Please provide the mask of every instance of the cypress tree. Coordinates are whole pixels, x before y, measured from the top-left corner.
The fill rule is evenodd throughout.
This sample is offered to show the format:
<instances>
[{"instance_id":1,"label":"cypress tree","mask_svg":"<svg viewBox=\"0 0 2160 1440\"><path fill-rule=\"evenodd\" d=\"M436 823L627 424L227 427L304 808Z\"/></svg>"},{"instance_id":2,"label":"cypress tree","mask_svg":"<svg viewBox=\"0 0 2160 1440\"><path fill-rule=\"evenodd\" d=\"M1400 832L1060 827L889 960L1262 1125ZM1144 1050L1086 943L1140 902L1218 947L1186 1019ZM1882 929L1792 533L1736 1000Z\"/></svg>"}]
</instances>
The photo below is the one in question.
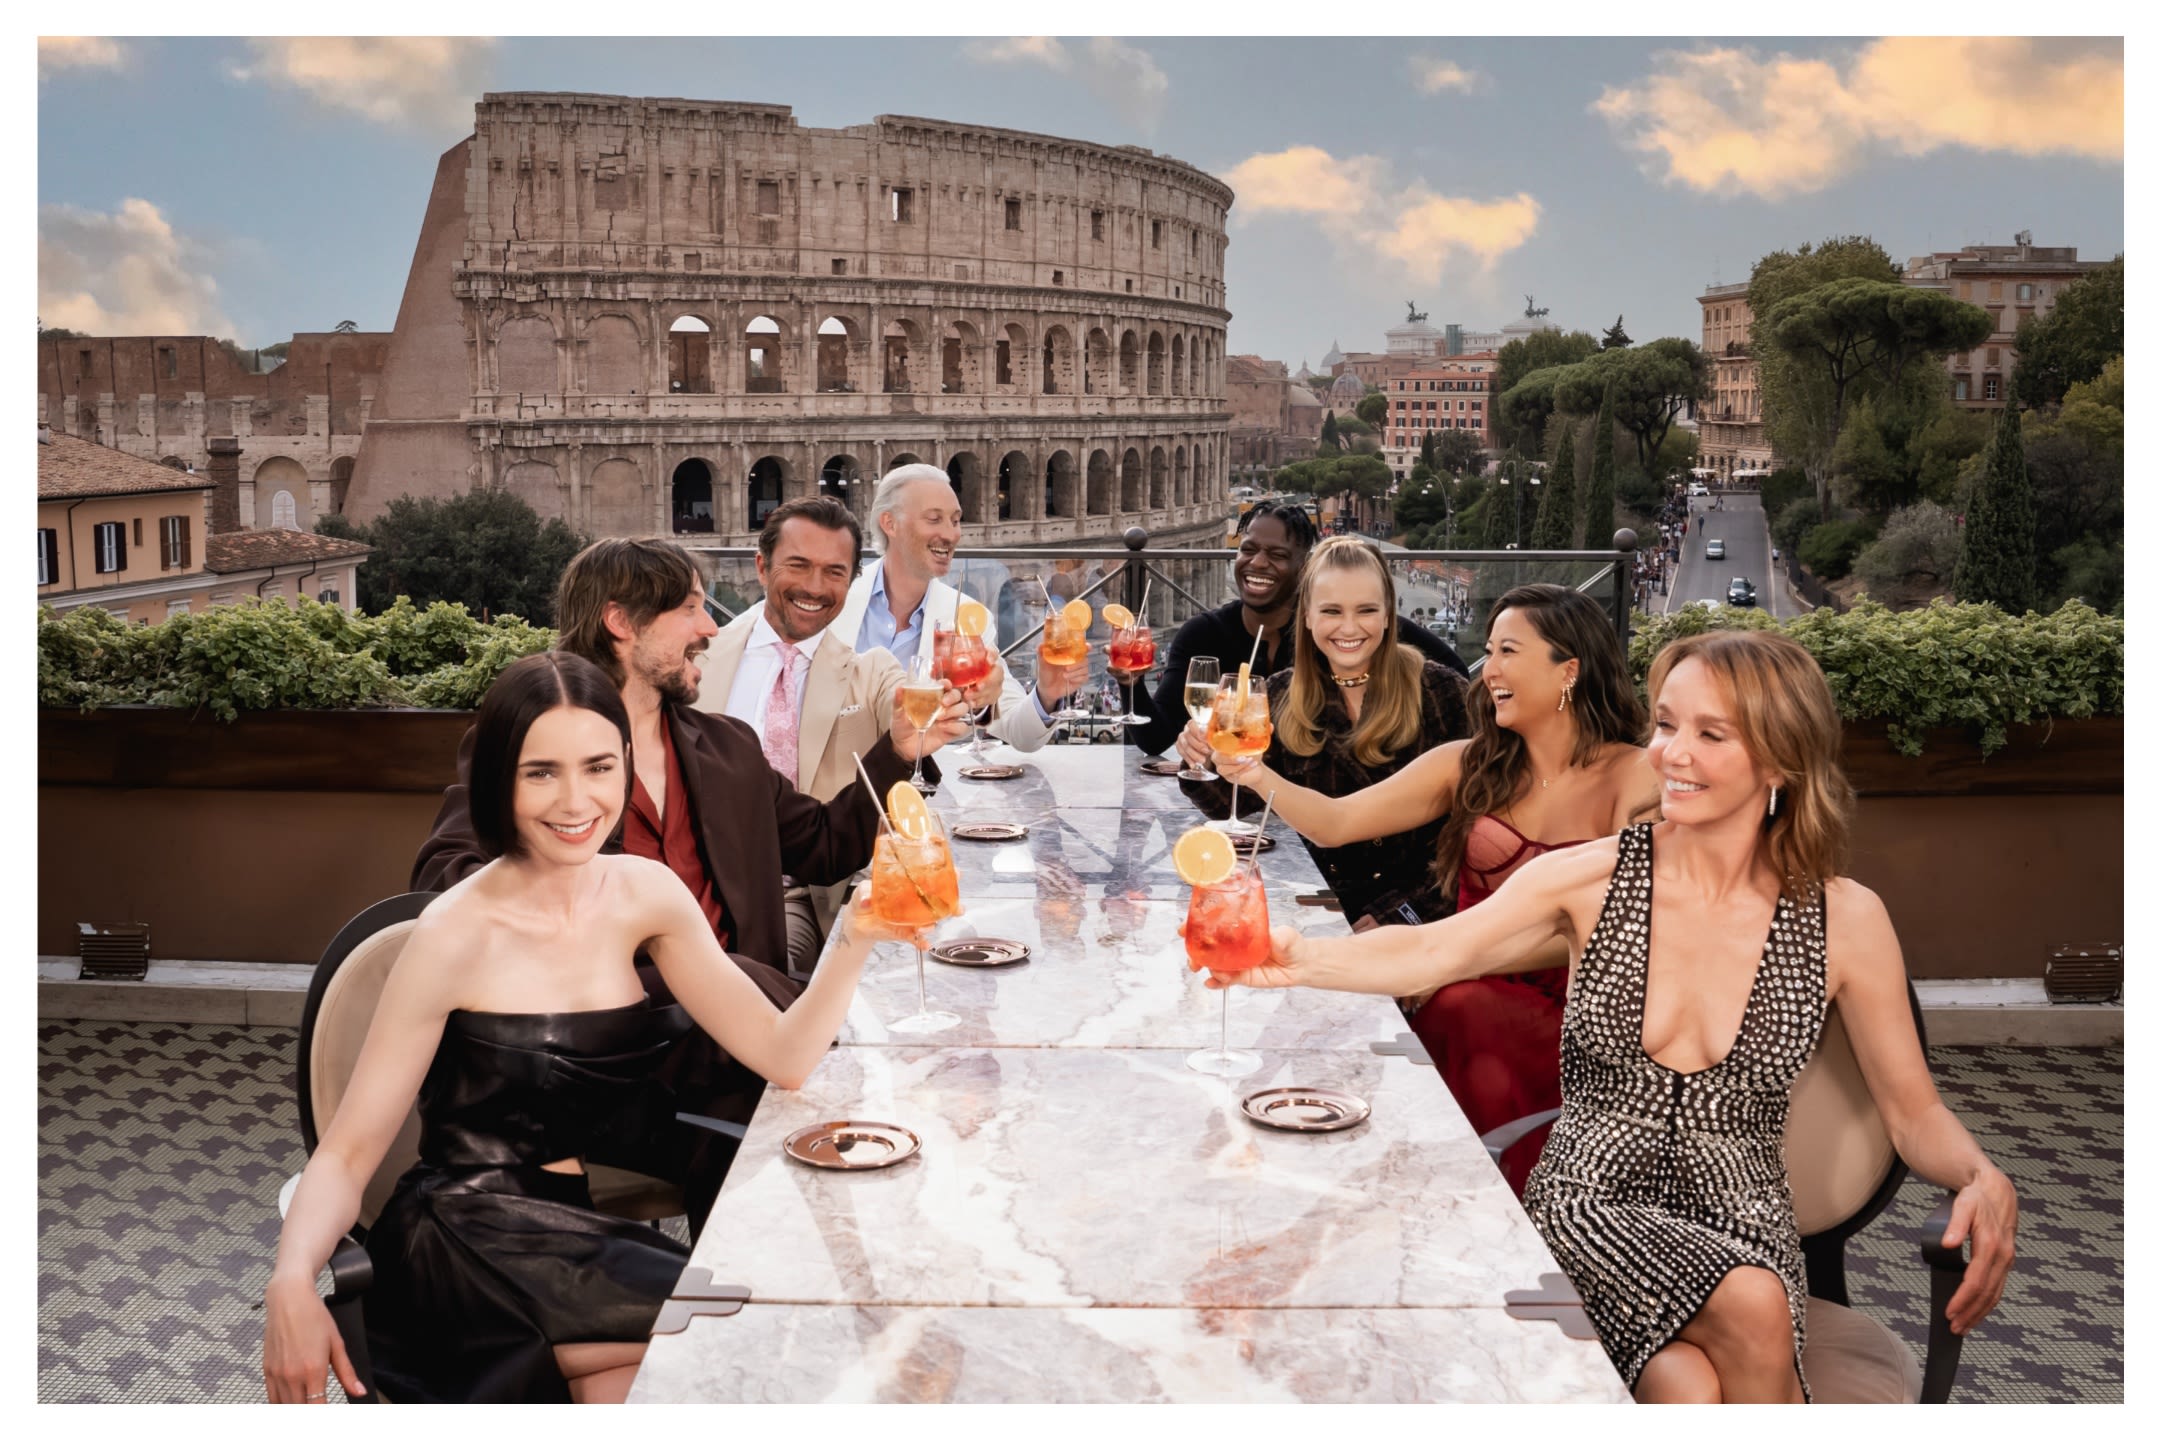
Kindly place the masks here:
<instances>
[{"instance_id":1,"label":"cypress tree","mask_svg":"<svg viewBox=\"0 0 2160 1440\"><path fill-rule=\"evenodd\" d=\"M1477 548L1492 550L1503 549L1515 540L1514 525L1516 499L1515 490L1522 482L1512 461L1504 469L1509 482L1506 486L1497 485L1489 488L1483 502L1484 508L1483 521Z\"/></svg>"},{"instance_id":2,"label":"cypress tree","mask_svg":"<svg viewBox=\"0 0 2160 1440\"><path fill-rule=\"evenodd\" d=\"M1563 417L1557 453L1545 479L1530 548L1560 550L1575 549L1575 493L1574 425Z\"/></svg>"},{"instance_id":3,"label":"cypress tree","mask_svg":"<svg viewBox=\"0 0 2160 1440\"><path fill-rule=\"evenodd\" d=\"M1329 410L1324 418L1319 438L1320 446L1325 449L1339 449L1339 428L1333 411Z\"/></svg>"},{"instance_id":4,"label":"cypress tree","mask_svg":"<svg viewBox=\"0 0 2160 1440\"><path fill-rule=\"evenodd\" d=\"M2036 533L2037 517L2023 452L2018 404L2007 403L1992 441L1985 470L1975 486L1963 529L1963 547L1953 585L1960 601L1992 602L2009 615L2023 615L2037 604Z\"/></svg>"},{"instance_id":5,"label":"cypress tree","mask_svg":"<svg viewBox=\"0 0 2160 1440\"><path fill-rule=\"evenodd\" d=\"M1610 544L1615 528L1614 426L1612 385L1608 382L1597 418L1591 472L1585 506L1586 514L1584 544L1593 548L1604 548Z\"/></svg>"}]
</instances>

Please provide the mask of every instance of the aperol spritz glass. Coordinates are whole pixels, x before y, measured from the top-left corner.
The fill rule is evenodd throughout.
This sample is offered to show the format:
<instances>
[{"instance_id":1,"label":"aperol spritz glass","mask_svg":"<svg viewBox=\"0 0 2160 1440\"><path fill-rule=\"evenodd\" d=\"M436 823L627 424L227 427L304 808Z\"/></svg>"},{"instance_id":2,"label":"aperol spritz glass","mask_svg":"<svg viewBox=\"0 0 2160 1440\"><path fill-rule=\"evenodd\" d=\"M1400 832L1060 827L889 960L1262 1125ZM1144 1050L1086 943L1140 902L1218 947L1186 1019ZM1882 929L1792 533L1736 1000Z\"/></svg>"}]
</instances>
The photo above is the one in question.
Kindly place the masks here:
<instances>
[{"instance_id":1,"label":"aperol spritz glass","mask_svg":"<svg viewBox=\"0 0 2160 1440\"><path fill-rule=\"evenodd\" d=\"M935 924L959 913L958 880L948 841L936 815L925 810L909 818L907 834L888 825L876 839L871 866L872 910L883 923L910 931L917 954L918 1014L892 1023L891 1030L903 1033L935 1033L960 1023L960 1017L947 1011L931 1011L927 1006L925 973L927 956Z\"/></svg>"},{"instance_id":2,"label":"aperol spritz glass","mask_svg":"<svg viewBox=\"0 0 2160 1440\"><path fill-rule=\"evenodd\" d=\"M1267 898L1256 860L1240 862L1226 881L1192 887L1183 932L1189 969L1229 973L1242 971L1266 962L1270 951ZM1221 1040L1217 1048L1193 1052L1185 1061L1191 1069L1218 1076L1233 1077L1252 1073L1261 1066L1259 1055L1230 1049L1227 1042L1228 989L1224 990Z\"/></svg>"},{"instance_id":3,"label":"aperol spritz glass","mask_svg":"<svg viewBox=\"0 0 2160 1440\"><path fill-rule=\"evenodd\" d=\"M1260 755L1268 749L1272 736L1272 724L1265 687L1245 683L1224 683L1215 695L1209 715L1208 744L1216 754L1228 758ZM1257 835L1258 827L1237 818L1238 783L1232 778L1231 818L1216 827L1233 836Z\"/></svg>"}]
</instances>

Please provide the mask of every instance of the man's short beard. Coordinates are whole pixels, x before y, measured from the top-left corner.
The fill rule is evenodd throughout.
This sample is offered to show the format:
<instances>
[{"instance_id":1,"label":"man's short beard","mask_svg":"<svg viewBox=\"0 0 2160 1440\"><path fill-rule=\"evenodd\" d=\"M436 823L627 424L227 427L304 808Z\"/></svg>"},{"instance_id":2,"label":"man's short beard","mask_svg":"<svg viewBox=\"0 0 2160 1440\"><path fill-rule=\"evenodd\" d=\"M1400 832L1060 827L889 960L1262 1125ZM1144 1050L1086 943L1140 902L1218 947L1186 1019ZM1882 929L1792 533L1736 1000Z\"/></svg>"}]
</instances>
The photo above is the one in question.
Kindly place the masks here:
<instances>
[{"instance_id":1,"label":"man's short beard","mask_svg":"<svg viewBox=\"0 0 2160 1440\"><path fill-rule=\"evenodd\" d=\"M669 667L641 668L639 674L652 688L665 698L686 706L694 705L699 695L699 684L690 680L682 662Z\"/></svg>"}]
</instances>

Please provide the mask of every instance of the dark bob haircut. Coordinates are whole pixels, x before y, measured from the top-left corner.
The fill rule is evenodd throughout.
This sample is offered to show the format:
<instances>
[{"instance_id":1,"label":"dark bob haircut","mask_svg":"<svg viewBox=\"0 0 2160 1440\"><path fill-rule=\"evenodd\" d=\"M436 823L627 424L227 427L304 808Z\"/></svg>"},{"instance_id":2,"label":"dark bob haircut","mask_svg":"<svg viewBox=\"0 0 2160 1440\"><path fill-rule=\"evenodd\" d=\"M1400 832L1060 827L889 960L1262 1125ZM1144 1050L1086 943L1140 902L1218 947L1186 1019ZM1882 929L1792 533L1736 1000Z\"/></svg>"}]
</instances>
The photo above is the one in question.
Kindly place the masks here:
<instances>
[{"instance_id":1,"label":"dark bob haircut","mask_svg":"<svg viewBox=\"0 0 2160 1440\"><path fill-rule=\"evenodd\" d=\"M620 733L626 752L631 739L627 712L616 686L598 666L580 656L559 650L530 655L505 668L488 690L479 709L469 773L469 813L476 839L488 858L523 855L513 816L518 764L526 737L535 719L553 708L567 706L593 711L609 721Z\"/></svg>"}]
</instances>

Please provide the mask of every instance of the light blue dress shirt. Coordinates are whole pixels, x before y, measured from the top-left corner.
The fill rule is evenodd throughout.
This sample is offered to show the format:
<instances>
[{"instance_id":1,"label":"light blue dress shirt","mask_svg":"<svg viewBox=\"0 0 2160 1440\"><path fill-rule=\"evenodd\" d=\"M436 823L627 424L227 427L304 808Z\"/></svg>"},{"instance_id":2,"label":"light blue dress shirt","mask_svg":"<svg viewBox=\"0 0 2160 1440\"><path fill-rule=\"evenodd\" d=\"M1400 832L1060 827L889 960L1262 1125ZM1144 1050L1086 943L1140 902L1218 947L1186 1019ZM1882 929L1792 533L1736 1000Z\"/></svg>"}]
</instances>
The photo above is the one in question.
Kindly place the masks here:
<instances>
[{"instance_id":1,"label":"light blue dress shirt","mask_svg":"<svg viewBox=\"0 0 2160 1440\"><path fill-rule=\"evenodd\" d=\"M886 650L893 655L904 671L910 666L919 648L923 630L924 604L920 602L903 627L895 621L886 595L884 566L880 565L874 577L858 633L855 647L858 654L878 649Z\"/></svg>"}]
</instances>

